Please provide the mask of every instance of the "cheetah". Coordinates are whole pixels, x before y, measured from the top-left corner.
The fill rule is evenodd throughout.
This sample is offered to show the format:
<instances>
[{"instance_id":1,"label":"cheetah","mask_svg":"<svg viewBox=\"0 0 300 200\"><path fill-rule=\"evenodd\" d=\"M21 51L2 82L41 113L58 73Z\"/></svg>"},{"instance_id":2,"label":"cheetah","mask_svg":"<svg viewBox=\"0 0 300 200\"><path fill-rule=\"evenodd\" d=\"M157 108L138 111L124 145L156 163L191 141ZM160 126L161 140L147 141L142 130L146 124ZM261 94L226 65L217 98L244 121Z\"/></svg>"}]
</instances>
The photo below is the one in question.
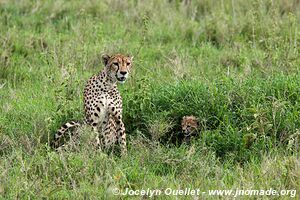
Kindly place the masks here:
<instances>
[{"instance_id":1,"label":"cheetah","mask_svg":"<svg viewBox=\"0 0 300 200\"><path fill-rule=\"evenodd\" d=\"M78 127L86 124L92 127L96 134L96 145L100 148L106 149L118 143L120 146L122 156L127 154L125 129L122 117L122 99L117 87L118 82L122 84L125 82L129 75L132 65L133 57L119 54L114 55L103 55L102 60L105 67L100 73L91 77L88 81L84 89L84 103L85 119L83 123L72 121L62 125L55 135L53 145L57 149L65 133L72 128Z\"/></svg>"},{"instance_id":2,"label":"cheetah","mask_svg":"<svg viewBox=\"0 0 300 200\"><path fill-rule=\"evenodd\" d=\"M183 141L186 143L190 143L191 139L197 135L197 133L199 125L199 119L197 117L193 116L185 116L182 118L181 125L182 131L184 135L184 137Z\"/></svg>"}]
</instances>

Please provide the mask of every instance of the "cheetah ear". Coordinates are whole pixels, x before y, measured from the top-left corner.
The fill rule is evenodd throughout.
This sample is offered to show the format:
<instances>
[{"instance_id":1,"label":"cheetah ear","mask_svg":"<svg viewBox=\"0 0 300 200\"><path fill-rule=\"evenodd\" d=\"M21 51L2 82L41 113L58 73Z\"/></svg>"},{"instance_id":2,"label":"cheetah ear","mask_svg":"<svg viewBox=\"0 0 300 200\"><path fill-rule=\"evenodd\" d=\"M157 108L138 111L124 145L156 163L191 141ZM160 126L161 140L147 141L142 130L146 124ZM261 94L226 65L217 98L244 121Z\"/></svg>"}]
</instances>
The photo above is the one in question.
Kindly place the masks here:
<instances>
[{"instance_id":1,"label":"cheetah ear","mask_svg":"<svg viewBox=\"0 0 300 200\"><path fill-rule=\"evenodd\" d=\"M182 116L181 123L183 123L183 122L186 118L186 116L184 116L183 118Z\"/></svg>"},{"instance_id":2,"label":"cheetah ear","mask_svg":"<svg viewBox=\"0 0 300 200\"><path fill-rule=\"evenodd\" d=\"M112 57L107 54L103 54L102 56L102 60L105 66L108 64L109 60L109 59Z\"/></svg>"},{"instance_id":3,"label":"cheetah ear","mask_svg":"<svg viewBox=\"0 0 300 200\"><path fill-rule=\"evenodd\" d=\"M196 122L198 126L200 126L200 122L199 118L196 118Z\"/></svg>"},{"instance_id":4,"label":"cheetah ear","mask_svg":"<svg viewBox=\"0 0 300 200\"><path fill-rule=\"evenodd\" d=\"M128 54L127 57L130 58L131 61L133 61L134 56L132 56Z\"/></svg>"}]
</instances>

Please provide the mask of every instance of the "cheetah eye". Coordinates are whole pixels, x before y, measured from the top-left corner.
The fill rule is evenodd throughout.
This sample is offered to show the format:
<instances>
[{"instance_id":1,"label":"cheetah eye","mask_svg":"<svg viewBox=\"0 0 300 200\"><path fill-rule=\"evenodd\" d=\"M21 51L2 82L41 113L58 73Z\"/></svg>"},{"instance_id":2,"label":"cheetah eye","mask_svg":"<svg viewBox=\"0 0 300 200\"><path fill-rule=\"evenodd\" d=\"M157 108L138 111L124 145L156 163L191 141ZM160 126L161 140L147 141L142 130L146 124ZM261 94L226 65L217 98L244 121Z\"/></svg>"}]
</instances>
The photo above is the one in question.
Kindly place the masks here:
<instances>
[{"instance_id":1,"label":"cheetah eye","mask_svg":"<svg viewBox=\"0 0 300 200\"><path fill-rule=\"evenodd\" d=\"M120 65L116 62L112 63L116 66L118 66Z\"/></svg>"},{"instance_id":2,"label":"cheetah eye","mask_svg":"<svg viewBox=\"0 0 300 200\"><path fill-rule=\"evenodd\" d=\"M130 63L128 61L127 66L128 66L132 63Z\"/></svg>"}]
</instances>

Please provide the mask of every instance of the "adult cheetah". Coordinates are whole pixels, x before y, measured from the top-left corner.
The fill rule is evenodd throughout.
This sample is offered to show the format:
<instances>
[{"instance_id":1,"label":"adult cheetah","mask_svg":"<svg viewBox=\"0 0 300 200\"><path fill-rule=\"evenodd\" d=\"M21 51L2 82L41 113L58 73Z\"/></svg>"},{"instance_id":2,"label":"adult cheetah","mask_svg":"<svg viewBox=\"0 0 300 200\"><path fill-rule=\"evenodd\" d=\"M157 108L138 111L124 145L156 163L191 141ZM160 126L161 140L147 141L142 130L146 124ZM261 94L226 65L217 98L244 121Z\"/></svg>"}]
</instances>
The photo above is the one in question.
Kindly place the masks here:
<instances>
[{"instance_id":1,"label":"adult cheetah","mask_svg":"<svg viewBox=\"0 0 300 200\"><path fill-rule=\"evenodd\" d=\"M84 91L84 105L85 117L84 124L90 125L97 134L96 143L100 148L108 148L117 143L119 143L121 150L121 154L123 155L127 154L126 143L126 137L124 124L122 120L122 100L117 87L117 82L124 83L128 77L132 64L133 57L119 54L110 56L108 55L103 55L102 59L105 66L103 70L98 74L91 77L86 84ZM53 145L55 148L59 147L61 140L66 132L71 128L81 126L82 123L71 121L62 126L55 135Z\"/></svg>"}]
</instances>

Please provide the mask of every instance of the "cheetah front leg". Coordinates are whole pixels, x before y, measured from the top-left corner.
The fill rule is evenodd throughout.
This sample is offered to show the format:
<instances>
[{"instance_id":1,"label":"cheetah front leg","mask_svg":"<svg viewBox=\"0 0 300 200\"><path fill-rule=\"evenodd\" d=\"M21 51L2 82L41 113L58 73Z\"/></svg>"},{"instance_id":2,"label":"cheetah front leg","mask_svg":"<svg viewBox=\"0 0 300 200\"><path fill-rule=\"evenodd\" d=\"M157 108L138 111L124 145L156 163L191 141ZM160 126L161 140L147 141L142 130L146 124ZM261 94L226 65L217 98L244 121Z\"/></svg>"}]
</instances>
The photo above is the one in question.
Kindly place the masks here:
<instances>
[{"instance_id":1,"label":"cheetah front leg","mask_svg":"<svg viewBox=\"0 0 300 200\"><path fill-rule=\"evenodd\" d=\"M102 134L104 130L106 123L107 125L108 120L107 107L105 107L101 100L100 103L97 104L94 110L90 113L90 117L89 124L92 126L94 134L96 135L95 142L95 146L101 150L104 143L104 138Z\"/></svg>"},{"instance_id":2,"label":"cheetah front leg","mask_svg":"<svg viewBox=\"0 0 300 200\"><path fill-rule=\"evenodd\" d=\"M116 129L114 120L109 114L108 119L108 120L106 124L102 124L105 125L103 131L103 143L106 149L114 148L115 143L117 134L116 133Z\"/></svg>"},{"instance_id":3,"label":"cheetah front leg","mask_svg":"<svg viewBox=\"0 0 300 200\"><path fill-rule=\"evenodd\" d=\"M120 126L117 128L117 132L118 140L121 150L121 154L122 156L126 156L127 154L126 140L126 136L124 123L123 122L121 117L119 123Z\"/></svg>"},{"instance_id":4,"label":"cheetah front leg","mask_svg":"<svg viewBox=\"0 0 300 200\"><path fill-rule=\"evenodd\" d=\"M125 128L124 124L122 120L122 111L121 107L115 108L117 107L110 107L109 110L111 114L111 115L116 123L116 125L117 131L116 131L118 142L120 146L121 150L121 154L122 156L126 156L127 155L126 138Z\"/></svg>"}]
</instances>

